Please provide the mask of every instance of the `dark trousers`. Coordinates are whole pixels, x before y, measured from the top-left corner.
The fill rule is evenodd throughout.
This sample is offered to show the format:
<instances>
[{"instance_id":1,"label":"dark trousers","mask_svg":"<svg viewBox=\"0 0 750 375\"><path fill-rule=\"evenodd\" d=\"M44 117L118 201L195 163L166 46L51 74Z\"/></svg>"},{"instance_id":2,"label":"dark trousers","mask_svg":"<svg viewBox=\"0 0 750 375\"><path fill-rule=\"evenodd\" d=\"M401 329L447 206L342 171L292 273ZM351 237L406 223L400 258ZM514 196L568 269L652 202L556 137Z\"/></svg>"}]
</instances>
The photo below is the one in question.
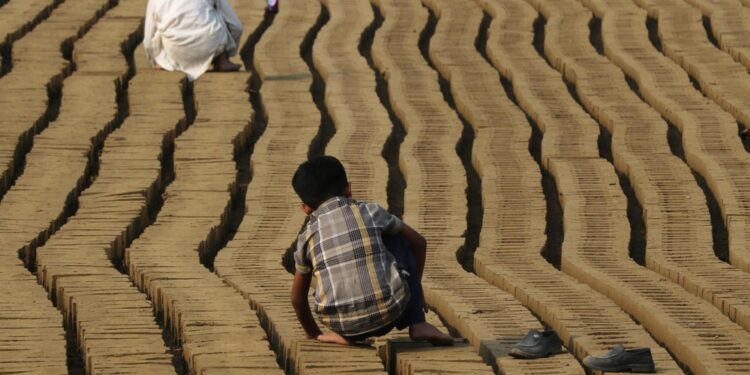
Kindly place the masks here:
<instances>
[{"instance_id":1,"label":"dark trousers","mask_svg":"<svg viewBox=\"0 0 750 375\"><path fill-rule=\"evenodd\" d=\"M424 297L415 256L406 238L401 235L393 235L391 236L383 236L383 241L387 249L394 257L397 263L397 268L408 273L405 278L410 292L410 297L406 309L396 321L380 329L359 335L344 337L351 341L360 341L369 337L375 337L382 336L390 332L394 327L400 330L417 323L425 322L424 303Z\"/></svg>"}]
</instances>

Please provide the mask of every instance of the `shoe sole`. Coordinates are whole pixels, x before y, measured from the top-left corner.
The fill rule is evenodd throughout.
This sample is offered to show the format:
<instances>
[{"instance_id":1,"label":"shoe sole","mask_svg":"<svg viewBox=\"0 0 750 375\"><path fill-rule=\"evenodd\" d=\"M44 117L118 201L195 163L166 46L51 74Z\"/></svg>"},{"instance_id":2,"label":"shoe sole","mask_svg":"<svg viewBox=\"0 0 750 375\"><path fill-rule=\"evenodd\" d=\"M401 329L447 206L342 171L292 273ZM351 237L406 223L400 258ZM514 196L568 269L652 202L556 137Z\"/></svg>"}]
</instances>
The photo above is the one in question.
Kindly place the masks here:
<instances>
[{"instance_id":1,"label":"shoe sole","mask_svg":"<svg viewBox=\"0 0 750 375\"><path fill-rule=\"evenodd\" d=\"M540 354L525 353L514 348L509 353L510 356L519 359L534 359L543 358L563 353L563 350L555 350Z\"/></svg>"},{"instance_id":2,"label":"shoe sole","mask_svg":"<svg viewBox=\"0 0 750 375\"><path fill-rule=\"evenodd\" d=\"M629 371L635 373L656 373L655 365L643 364L635 364L633 365L627 365L616 367L598 367L586 366L591 369L599 371L610 372L625 372Z\"/></svg>"}]
</instances>

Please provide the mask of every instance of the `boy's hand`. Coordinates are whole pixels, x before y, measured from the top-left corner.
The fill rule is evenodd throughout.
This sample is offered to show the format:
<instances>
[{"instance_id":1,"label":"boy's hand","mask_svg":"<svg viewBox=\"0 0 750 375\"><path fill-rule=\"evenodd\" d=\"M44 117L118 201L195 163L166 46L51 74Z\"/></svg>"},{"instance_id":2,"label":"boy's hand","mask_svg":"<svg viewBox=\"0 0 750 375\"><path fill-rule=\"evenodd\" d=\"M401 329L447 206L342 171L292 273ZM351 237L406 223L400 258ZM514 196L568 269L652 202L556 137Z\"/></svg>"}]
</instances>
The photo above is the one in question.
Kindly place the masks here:
<instances>
[{"instance_id":1,"label":"boy's hand","mask_svg":"<svg viewBox=\"0 0 750 375\"><path fill-rule=\"evenodd\" d=\"M354 343L350 341L338 334L334 332L326 332L328 333L321 334L317 336L317 340L321 342L328 343L333 343L343 345L353 345Z\"/></svg>"},{"instance_id":2,"label":"boy's hand","mask_svg":"<svg viewBox=\"0 0 750 375\"><path fill-rule=\"evenodd\" d=\"M308 301L308 294L312 276L309 273L305 274L298 272L295 275L292 287L292 303L298 319L309 338L316 338L322 333L318 327L311 313Z\"/></svg>"}]
</instances>

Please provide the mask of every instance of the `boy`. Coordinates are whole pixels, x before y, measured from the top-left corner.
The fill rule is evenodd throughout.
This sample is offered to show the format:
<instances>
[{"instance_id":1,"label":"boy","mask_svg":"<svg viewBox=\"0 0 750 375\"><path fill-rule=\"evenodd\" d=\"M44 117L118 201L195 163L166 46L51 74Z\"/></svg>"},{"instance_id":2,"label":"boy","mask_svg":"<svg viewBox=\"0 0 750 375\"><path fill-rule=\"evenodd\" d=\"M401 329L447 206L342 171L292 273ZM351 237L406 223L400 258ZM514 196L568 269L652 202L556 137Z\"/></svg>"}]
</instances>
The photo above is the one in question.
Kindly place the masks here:
<instances>
[{"instance_id":1,"label":"boy","mask_svg":"<svg viewBox=\"0 0 750 375\"><path fill-rule=\"evenodd\" d=\"M301 164L293 177L292 185L302 201L301 210L310 217L307 226L299 236L295 255L296 270L292 290L292 302L298 318L308 337L324 342L348 345L369 337L385 335L394 328L402 329L408 326L410 338L416 341L428 341L436 345L451 345L453 339L425 321L425 307L420 280L425 263L426 241L419 233L376 204L351 200L351 188L342 165L335 157L323 156ZM316 276L315 299L315 310L323 324L333 332L322 333L312 316L307 297L313 274Z\"/></svg>"}]
</instances>

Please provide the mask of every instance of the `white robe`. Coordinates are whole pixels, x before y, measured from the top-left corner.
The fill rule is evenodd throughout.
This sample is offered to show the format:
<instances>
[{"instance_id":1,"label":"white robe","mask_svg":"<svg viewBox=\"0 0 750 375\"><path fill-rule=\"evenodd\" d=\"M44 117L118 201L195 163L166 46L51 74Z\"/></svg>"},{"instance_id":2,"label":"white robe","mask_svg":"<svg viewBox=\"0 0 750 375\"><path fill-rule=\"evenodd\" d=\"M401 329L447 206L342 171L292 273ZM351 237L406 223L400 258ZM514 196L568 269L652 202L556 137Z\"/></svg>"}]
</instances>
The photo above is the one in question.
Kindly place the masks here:
<instances>
[{"instance_id":1,"label":"white robe","mask_svg":"<svg viewBox=\"0 0 750 375\"><path fill-rule=\"evenodd\" d=\"M185 72L191 81L196 79L208 70L214 58L225 51L231 56L237 53L239 41L243 30L241 22L227 0L149 0L145 19L144 34L144 50L152 65L159 64L164 70Z\"/></svg>"}]
</instances>

